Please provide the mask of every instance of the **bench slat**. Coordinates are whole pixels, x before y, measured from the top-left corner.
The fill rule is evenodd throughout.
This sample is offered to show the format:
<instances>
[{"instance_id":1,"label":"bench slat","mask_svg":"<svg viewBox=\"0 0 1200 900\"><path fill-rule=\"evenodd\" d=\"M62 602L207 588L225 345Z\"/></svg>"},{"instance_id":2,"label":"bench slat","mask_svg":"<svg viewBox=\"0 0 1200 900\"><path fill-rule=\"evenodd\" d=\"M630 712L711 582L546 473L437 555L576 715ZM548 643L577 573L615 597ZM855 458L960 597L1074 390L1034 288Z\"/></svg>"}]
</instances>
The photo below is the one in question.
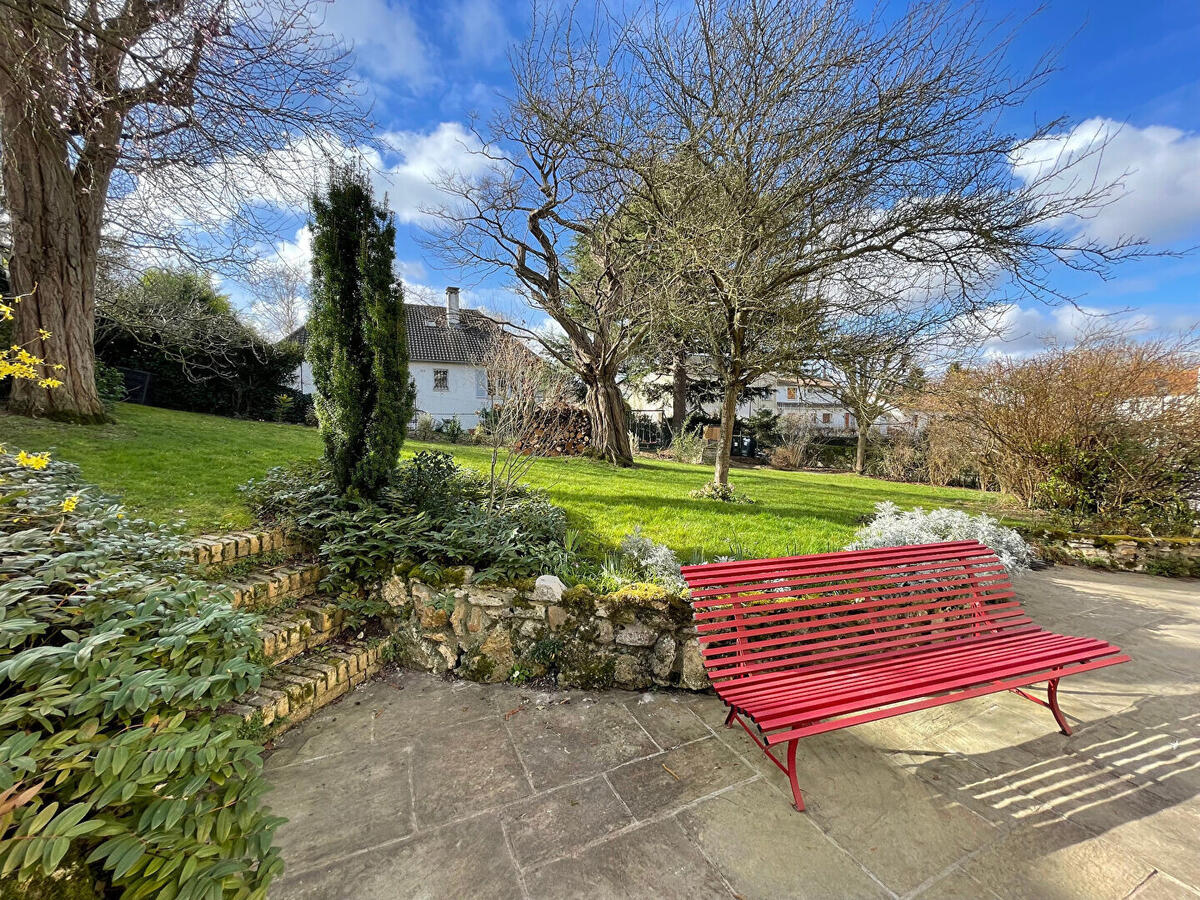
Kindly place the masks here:
<instances>
[{"instance_id":1,"label":"bench slat","mask_svg":"<svg viewBox=\"0 0 1200 900\"><path fill-rule=\"evenodd\" d=\"M985 554L992 552L975 541L957 541L899 547L774 558L683 566L682 574L691 585L702 586L707 582L718 584L736 580L736 576L757 573L767 575L788 569L841 570L862 565L880 564L880 560L898 562L910 559L932 559L953 557L956 552L970 552L981 551ZM836 567L828 564L835 561Z\"/></svg>"},{"instance_id":2,"label":"bench slat","mask_svg":"<svg viewBox=\"0 0 1200 900\"><path fill-rule=\"evenodd\" d=\"M729 618L746 612L761 611L763 607L777 602L781 608L813 609L816 613L828 605L855 599L932 590L941 587L959 587L982 593L988 590L1008 588L1009 582L999 565L977 573L945 572L933 577L899 579L892 583L878 581L831 585L797 590L765 590L734 595L699 608L694 617L698 622Z\"/></svg>"},{"instance_id":3,"label":"bench slat","mask_svg":"<svg viewBox=\"0 0 1200 900\"><path fill-rule=\"evenodd\" d=\"M1051 673L1040 672L993 682L988 684L898 705L879 708L858 715L848 716L774 733L766 737L766 744L773 746L801 738L925 709L957 701L1027 686L1044 681L1051 677L1060 678L1130 661L1127 655L1121 654L1077 665L1058 668Z\"/></svg>"},{"instance_id":4,"label":"bench slat","mask_svg":"<svg viewBox=\"0 0 1200 900\"><path fill-rule=\"evenodd\" d=\"M1059 664L1082 661L1105 653L1105 643L1088 639L1068 638L1043 632L1043 640L1027 642L1019 650L1009 646L1000 657L990 651L941 659L935 662L920 658L868 681L850 678L829 682L818 688L802 680L774 694L755 697L746 704L747 712L765 731L805 719L815 719L854 710L844 709L846 696L854 698L849 703L859 709L993 680L998 677L1036 671Z\"/></svg>"}]
</instances>

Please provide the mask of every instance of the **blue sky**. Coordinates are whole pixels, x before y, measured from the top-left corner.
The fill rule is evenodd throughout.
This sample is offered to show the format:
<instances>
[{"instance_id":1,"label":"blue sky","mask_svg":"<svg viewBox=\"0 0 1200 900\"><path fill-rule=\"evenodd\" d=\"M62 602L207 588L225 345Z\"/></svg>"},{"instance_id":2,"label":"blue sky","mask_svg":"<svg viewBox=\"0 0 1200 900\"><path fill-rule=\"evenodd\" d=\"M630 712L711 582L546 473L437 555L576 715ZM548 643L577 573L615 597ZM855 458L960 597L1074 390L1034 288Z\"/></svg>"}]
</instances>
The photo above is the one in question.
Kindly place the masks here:
<instances>
[{"instance_id":1,"label":"blue sky","mask_svg":"<svg viewBox=\"0 0 1200 900\"><path fill-rule=\"evenodd\" d=\"M1193 0L1074 2L1058 0L1021 26L1011 57L1014 64L1030 64L1049 49L1060 48L1057 73L1009 123L1018 130L1065 115L1089 134L1101 129L1111 134L1102 169L1113 178L1127 171L1124 196L1086 226L1099 236L1134 231L1162 248L1181 249L1200 244L1200 2ZM467 302L519 316L521 312L498 278L478 285L475 276L439 270L437 261L419 247L420 206L435 196L428 180L440 169L462 163L464 127L473 113L485 117L507 84L506 46L527 28L529 9L525 3L496 0L451 0L441 3L382 0L334 0L326 25L356 47L356 68L385 146L378 185L386 189L398 219L397 259L406 279L427 296L437 296L447 284L462 284ZM1200 255L1176 259L1153 259L1125 264L1108 283L1063 272L1055 282L1088 309L1107 314L1131 309L1126 321L1158 330L1177 330L1200 322ZM1079 324L1080 314L1072 308L1051 309L1033 304L1006 312L1010 330L1004 349L1021 352L1047 333L1067 339ZM276 251L291 260L305 257L302 213L283 221ZM1004 3L988 0L988 13L1020 22L1036 10L1034 2Z\"/></svg>"}]
</instances>

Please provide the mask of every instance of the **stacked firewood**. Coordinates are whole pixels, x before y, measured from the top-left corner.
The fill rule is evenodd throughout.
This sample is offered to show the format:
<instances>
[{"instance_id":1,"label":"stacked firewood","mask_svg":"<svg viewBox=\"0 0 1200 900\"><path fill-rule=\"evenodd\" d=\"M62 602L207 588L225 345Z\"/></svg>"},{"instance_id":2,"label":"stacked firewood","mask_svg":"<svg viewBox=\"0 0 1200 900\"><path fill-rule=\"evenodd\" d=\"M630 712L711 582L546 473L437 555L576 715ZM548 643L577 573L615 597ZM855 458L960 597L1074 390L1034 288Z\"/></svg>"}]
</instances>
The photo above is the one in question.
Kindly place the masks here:
<instances>
[{"instance_id":1,"label":"stacked firewood","mask_svg":"<svg viewBox=\"0 0 1200 900\"><path fill-rule=\"evenodd\" d=\"M590 446L590 420L585 410L567 403L538 408L525 437L514 445L516 450L539 456L575 456L584 455Z\"/></svg>"}]
</instances>

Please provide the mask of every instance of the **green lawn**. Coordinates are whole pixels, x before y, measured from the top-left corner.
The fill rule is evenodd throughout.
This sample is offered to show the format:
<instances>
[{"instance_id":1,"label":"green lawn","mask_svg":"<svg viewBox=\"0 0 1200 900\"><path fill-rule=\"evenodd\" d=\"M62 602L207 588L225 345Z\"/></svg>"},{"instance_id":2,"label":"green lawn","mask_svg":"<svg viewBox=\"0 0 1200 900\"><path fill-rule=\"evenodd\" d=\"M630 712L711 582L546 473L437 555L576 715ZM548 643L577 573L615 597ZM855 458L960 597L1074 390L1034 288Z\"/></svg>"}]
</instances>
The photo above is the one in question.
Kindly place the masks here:
<instances>
[{"instance_id":1,"label":"green lawn","mask_svg":"<svg viewBox=\"0 0 1200 900\"><path fill-rule=\"evenodd\" d=\"M568 511L573 525L613 544L639 523L647 535L689 556L693 552L752 556L823 551L842 547L860 520L878 501L891 500L902 506L945 506L994 512L999 506L999 496L976 491L901 484L845 474L788 473L766 469L736 469L731 480L757 502L751 506L690 499L688 492L711 478L711 468L660 461L642 461L627 471L584 459L538 460L528 478ZM13 449L52 450L55 457L79 464L86 479L123 496L130 507L155 520L184 520L193 532L249 526L251 519L234 489L244 481L288 460L317 457L321 444L314 428L258 423L122 404L115 411L117 423L103 426L70 426L6 416L0 419L0 438ZM423 444L409 441L404 455L433 446L450 451L463 463L485 469L489 452L479 447Z\"/></svg>"}]
</instances>

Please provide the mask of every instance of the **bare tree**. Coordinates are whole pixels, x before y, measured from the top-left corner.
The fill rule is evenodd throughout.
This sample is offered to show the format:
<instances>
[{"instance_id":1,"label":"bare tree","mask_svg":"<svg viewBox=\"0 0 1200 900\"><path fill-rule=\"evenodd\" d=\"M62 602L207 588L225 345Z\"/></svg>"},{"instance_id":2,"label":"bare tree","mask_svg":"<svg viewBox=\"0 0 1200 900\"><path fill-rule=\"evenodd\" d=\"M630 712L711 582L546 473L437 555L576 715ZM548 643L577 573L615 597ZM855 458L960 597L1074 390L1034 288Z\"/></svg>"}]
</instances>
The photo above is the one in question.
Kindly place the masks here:
<instances>
[{"instance_id":1,"label":"bare tree","mask_svg":"<svg viewBox=\"0 0 1200 900\"><path fill-rule=\"evenodd\" d=\"M1000 318L988 315L992 308L983 297L962 309L955 296L941 297L927 284L917 288L921 281L906 265L903 279L909 283L908 296L895 295L887 303L877 297L859 294L865 314L841 313L822 337L818 347L816 368L826 385L826 390L855 416L857 437L854 472L864 473L869 434L874 422L895 409L904 398L913 399L920 389L924 368L939 365L948 354L960 360L996 330Z\"/></svg>"},{"instance_id":2,"label":"bare tree","mask_svg":"<svg viewBox=\"0 0 1200 900\"><path fill-rule=\"evenodd\" d=\"M216 251L223 235L227 253L261 239L263 222L241 201L247 194L269 201L301 193L310 180L297 174L321 169L325 153L341 151L365 124L347 92L347 60L341 47L319 36L315 0L130 0L121 4L71 3L64 0L0 0L0 128L4 137L0 168L12 233L11 277L17 291L36 289L35 300L22 305L15 324L17 341L65 368L62 387L52 392L24 383L15 389L9 407L16 412L85 421L101 420L105 413L95 390L93 339L97 253L105 230L117 230L138 245L174 255L189 246L197 255ZM53 335L43 343L40 328Z\"/></svg>"},{"instance_id":3,"label":"bare tree","mask_svg":"<svg viewBox=\"0 0 1200 900\"><path fill-rule=\"evenodd\" d=\"M490 404L481 427L491 451L489 469L489 510L506 500L514 485L521 482L537 457L533 448L539 445L534 433L539 424L539 410L563 402L568 393L568 382L563 373L540 358L519 340L498 325L492 325L488 356L484 361Z\"/></svg>"},{"instance_id":4,"label":"bare tree","mask_svg":"<svg viewBox=\"0 0 1200 900\"><path fill-rule=\"evenodd\" d=\"M611 68L622 83L604 113L623 122L622 141L593 142L620 177L632 210L644 210L663 259L673 259L688 289L676 292L670 315L694 327L723 382L722 441L715 468L715 481L726 482L737 393L765 371L813 358L828 317L864 302L846 285L892 272L900 263L939 267L961 310L990 302L997 287L1045 300L1058 299L1047 275L1056 263L1104 275L1113 263L1145 251L1135 239L1108 245L1088 239L1074 224L1114 196L1115 185L1097 183L1083 170L1096 149L1050 161L1026 184L1013 179L1012 158L1032 153L1064 123L1050 120L1026 135L1003 130L1000 112L1025 101L1050 72L1045 62L1022 74L1004 62L1009 38L984 21L981 4L916 3L897 16L881 12L864 20L851 0L824 2L697 0L685 15L662 3L630 27L627 60ZM1064 171L1080 175L1064 189Z\"/></svg>"},{"instance_id":5,"label":"bare tree","mask_svg":"<svg viewBox=\"0 0 1200 900\"><path fill-rule=\"evenodd\" d=\"M250 318L262 333L275 340L282 340L294 334L307 320L309 300L309 273L303 268L283 260L269 260L252 267L248 277L248 285L254 300L250 310Z\"/></svg>"},{"instance_id":6,"label":"bare tree","mask_svg":"<svg viewBox=\"0 0 1200 900\"><path fill-rule=\"evenodd\" d=\"M617 382L622 366L649 330L633 272L644 265L644 243L627 229L612 171L589 150L611 81L603 55L602 28L577 30L570 11L535 15L534 33L512 55L513 92L504 111L493 118L472 152L486 163L486 173L472 178L449 172L439 186L451 200L431 211L439 221L427 244L455 265L508 273L531 305L545 313L561 329L562 341L544 331L527 331L559 362L583 381L593 444L600 455L618 464L632 464L625 403Z\"/></svg>"}]
</instances>

